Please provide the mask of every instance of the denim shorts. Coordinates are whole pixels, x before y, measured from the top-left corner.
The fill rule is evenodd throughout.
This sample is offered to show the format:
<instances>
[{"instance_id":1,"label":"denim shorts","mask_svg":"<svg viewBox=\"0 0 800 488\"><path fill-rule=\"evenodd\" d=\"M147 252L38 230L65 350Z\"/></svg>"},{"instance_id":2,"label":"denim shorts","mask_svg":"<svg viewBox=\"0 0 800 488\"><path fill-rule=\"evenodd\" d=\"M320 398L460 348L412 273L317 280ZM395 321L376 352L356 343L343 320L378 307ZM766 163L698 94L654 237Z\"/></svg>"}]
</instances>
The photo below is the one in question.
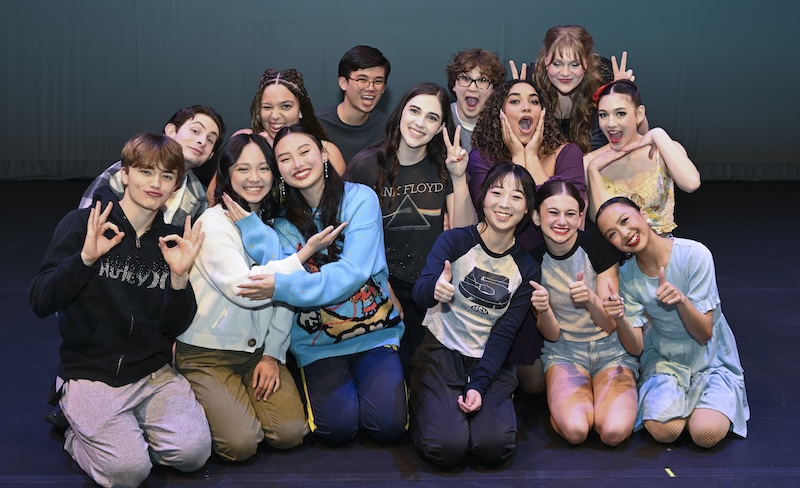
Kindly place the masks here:
<instances>
[{"instance_id":1,"label":"denim shorts","mask_svg":"<svg viewBox=\"0 0 800 488\"><path fill-rule=\"evenodd\" d=\"M619 341L618 334L614 333L604 338L595 341L579 342L565 340L562 333L556 342L545 341L542 350L542 360L545 370L556 364L574 364L584 369L592 377L602 370L609 367L623 366L631 370L638 379L639 364L637 358L628 353Z\"/></svg>"}]
</instances>

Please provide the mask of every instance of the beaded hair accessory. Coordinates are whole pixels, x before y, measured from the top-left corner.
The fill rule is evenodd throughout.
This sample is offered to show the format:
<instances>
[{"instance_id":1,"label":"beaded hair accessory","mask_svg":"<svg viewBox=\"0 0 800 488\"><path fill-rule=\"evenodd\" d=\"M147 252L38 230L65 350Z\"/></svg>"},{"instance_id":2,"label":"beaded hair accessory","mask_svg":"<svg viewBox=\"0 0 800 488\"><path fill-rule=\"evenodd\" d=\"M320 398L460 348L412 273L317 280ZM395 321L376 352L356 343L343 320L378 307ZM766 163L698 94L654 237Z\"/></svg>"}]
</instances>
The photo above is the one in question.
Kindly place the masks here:
<instances>
[{"instance_id":1,"label":"beaded hair accessory","mask_svg":"<svg viewBox=\"0 0 800 488\"><path fill-rule=\"evenodd\" d=\"M292 68L281 71L269 68L263 73L259 82L259 88L269 84L281 84L288 87L295 94L299 93L308 98L304 85L302 74L293 68Z\"/></svg>"}]
</instances>

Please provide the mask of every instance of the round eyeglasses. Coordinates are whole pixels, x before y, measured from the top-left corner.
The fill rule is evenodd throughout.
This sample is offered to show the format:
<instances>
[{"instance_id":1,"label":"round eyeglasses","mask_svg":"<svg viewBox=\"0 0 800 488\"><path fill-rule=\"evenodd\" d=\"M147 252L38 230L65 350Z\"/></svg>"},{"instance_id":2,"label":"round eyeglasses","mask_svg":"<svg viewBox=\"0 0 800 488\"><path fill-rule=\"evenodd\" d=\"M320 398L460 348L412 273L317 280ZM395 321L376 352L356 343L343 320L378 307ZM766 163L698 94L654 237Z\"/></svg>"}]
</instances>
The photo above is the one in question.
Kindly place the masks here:
<instances>
[{"instance_id":1,"label":"round eyeglasses","mask_svg":"<svg viewBox=\"0 0 800 488\"><path fill-rule=\"evenodd\" d=\"M464 74L462 74L456 77L456 82L459 86L464 87L469 87L473 82L478 89L484 90L488 89L492 85L491 80L484 77L477 79L472 78Z\"/></svg>"}]
</instances>

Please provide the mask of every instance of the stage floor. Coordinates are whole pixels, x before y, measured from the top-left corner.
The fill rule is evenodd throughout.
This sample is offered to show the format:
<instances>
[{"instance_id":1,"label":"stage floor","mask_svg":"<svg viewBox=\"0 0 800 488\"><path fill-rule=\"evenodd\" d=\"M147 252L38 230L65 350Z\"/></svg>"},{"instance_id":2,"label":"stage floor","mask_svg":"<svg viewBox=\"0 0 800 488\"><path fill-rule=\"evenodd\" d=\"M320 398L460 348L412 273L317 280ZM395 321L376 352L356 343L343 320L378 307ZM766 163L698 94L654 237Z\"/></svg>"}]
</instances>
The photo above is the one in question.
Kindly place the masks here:
<instances>
[{"instance_id":1,"label":"stage floor","mask_svg":"<svg viewBox=\"0 0 800 488\"><path fill-rule=\"evenodd\" d=\"M445 487L628 486L700 486L707 487L800 486L800 362L791 358L800 344L800 226L795 207L784 204L800 190L798 182L764 183L707 182L694 194L677 194L676 235L704 242L714 254L723 310L737 338L751 409L748 439L730 436L712 450L697 448L684 436L672 445L659 445L642 431L614 449L603 446L595 435L580 447L570 447L551 429L544 397L518 395L516 399L519 427L517 455L500 467L489 468L467 462L449 471L438 470L417 457L407 435L394 446L379 446L363 438L341 448L328 448L308 436L303 446L285 453L263 448L252 460L234 466L213 457L204 469L189 475L156 468L146 482L146 486L201 484L212 486L349 487L396 487L409 485ZM27 290L58 221L78 200L89 181L61 181L0 181L1 227L6 229L0 247L0 341L6 348L0 359L0 390L4 399L0 404L0 485L90 486L91 481L63 450L63 437L42 419L53 408L45 402L56 369L59 340L55 316L40 320L29 310Z\"/></svg>"}]
</instances>

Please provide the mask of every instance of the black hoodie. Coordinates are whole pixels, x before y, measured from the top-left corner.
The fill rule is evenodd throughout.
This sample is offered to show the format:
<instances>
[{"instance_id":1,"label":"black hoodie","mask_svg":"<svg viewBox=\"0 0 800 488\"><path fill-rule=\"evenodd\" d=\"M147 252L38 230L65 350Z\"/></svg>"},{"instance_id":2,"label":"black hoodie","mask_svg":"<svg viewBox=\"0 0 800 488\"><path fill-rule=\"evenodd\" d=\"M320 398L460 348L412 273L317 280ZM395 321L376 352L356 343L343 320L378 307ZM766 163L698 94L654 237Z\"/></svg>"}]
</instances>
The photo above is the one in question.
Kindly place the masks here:
<instances>
[{"instance_id":1,"label":"black hoodie","mask_svg":"<svg viewBox=\"0 0 800 488\"><path fill-rule=\"evenodd\" d=\"M70 211L60 222L30 289L29 298L32 309L41 318L57 312L61 337L59 376L65 379L86 379L103 382L112 386L121 386L135 382L171 362L173 340L189 326L196 311L195 297L190 284L186 289L177 291L171 288L168 267L158 246L158 237L183 232L178 228L164 223L162 213L158 212L150 229L139 238L119 205L119 201L108 188L104 186L95 195L95 200L101 200L104 209L109 201L114 203L109 218L125 235L121 242L91 266L86 266L80 256L86 234L89 208Z\"/></svg>"}]
</instances>

